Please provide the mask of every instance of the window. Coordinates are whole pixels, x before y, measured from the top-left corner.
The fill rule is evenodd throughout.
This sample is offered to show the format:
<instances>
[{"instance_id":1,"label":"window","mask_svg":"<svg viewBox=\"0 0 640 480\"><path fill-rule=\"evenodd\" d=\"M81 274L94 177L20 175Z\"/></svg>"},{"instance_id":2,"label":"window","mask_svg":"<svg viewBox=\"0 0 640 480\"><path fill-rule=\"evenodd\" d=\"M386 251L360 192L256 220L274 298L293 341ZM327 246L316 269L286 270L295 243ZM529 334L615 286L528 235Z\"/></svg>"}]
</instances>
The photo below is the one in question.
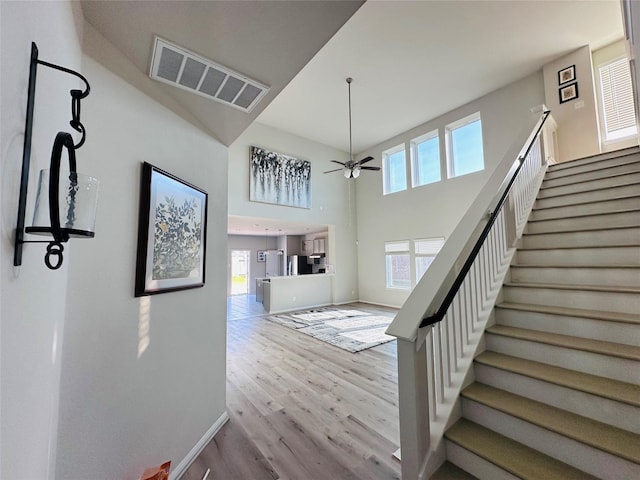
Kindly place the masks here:
<instances>
[{"instance_id":1,"label":"window","mask_svg":"<svg viewBox=\"0 0 640 480\"><path fill-rule=\"evenodd\" d=\"M441 249L444 243L444 237L435 237L437 238L421 239L414 240L415 261L416 267L416 284L419 282L427 269L433 261L438 253Z\"/></svg>"},{"instance_id":2,"label":"window","mask_svg":"<svg viewBox=\"0 0 640 480\"><path fill-rule=\"evenodd\" d=\"M447 160L448 177L451 178L483 170L484 166L482 132L480 113L478 112L446 126Z\"/></svg>"},{"instance_id":3,"label":"window","mask_svg":"<svg viewBox=\"0 0 640 480\"><path fill-rule=\"evenodd\" d=\"M601 105L604 135L605 141L612 141L635 135L637 131L631 76L629 66L628 59L624 57L602 65L598 68Z\"/></svg>"},{"instance_id":4,"label":"window","mask_svg":"<svg viewBox=\"0 0 640 480\"><path fill-rule=\"evenodd\" d=\"M440 161L440 145L438 131L436 130L411 141L412 177L412 187L415 187L439 181L441 180Z\"/></svg>"},{"instance_id":5,"label":"window","mask_svg":"<svg viewBox=\"0 0 640 480\"><path fill-rule=\"evenodd\" d=\"M410 256L409 250L410 246L410 241L399 241L395 242L385 242L386 273L386 287L390 288L411 289Z\"/></svg>"},{"instance_id":6,"label":"window","mask_svg":"<svg viewBox=\"0 0 640 480\"><path fill-rule=\"evenodd\" d=\"M383 152L383 191L384 195L396 192L406 190L407 188L406 168L405 151L404 144L403 144Z\"/></svg>"}]
</instances>

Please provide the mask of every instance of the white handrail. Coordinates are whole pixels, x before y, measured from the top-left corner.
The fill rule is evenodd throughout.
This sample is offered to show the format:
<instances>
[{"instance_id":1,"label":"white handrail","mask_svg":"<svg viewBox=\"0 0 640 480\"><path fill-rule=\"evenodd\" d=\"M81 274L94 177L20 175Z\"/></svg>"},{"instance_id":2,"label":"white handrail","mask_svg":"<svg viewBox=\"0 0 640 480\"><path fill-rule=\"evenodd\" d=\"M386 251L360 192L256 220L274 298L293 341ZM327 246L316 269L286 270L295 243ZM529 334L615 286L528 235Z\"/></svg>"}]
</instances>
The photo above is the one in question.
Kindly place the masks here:
<instances>
[{"instance_id":1,"label":"white handrail","mask_svg":"<svg viewBox=\"0 0 640 480\"><path fill-rule=\"evenodd\" d=\"M545 171L539 134L544 118L536 117L535 122L529 122L525 131L495 171L406 302L387 331L398 338L398 376L402 469L403 480L419 479L428 467L428 461L439 444L468 370L512 258L516 241L522 233ZM519 172L482 245L441 321L427 328L418 329L422 319L432 314L439 308L485 228L489 217L503 196L514 173L522 162Z\"/></svg>"}]
</instances>

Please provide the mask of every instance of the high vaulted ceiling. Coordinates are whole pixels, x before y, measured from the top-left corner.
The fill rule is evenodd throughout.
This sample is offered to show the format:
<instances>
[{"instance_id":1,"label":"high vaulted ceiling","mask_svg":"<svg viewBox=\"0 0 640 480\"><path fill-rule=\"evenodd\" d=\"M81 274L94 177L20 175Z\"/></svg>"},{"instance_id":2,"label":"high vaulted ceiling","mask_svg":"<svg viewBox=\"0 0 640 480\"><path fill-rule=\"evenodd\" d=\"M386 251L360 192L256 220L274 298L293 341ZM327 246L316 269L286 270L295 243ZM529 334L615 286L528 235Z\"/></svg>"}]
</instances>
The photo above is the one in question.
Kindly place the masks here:
<instances>
[{"instance_id":1,"label":"high vaulted ceiling","mask_svg":"<svg viewBox=\"0 0 640 480\"><path fill-rule=\"evenodd\" d=\"M358 152L540 69L546 63L587 43L596 49L620 38L623 34L619 0L537 1L370 1L358 8L362 2L330 1L84 1L81 6L86 19L144 73L148 74L153 39L155 34L270 86L272 90L250 115L162 83L161 88L195 117L201 125L227 146L231 143L255 120L346 151L349 150L346 76L354 77L352 87L354 152Z\"/></svg>"}]
</instances>

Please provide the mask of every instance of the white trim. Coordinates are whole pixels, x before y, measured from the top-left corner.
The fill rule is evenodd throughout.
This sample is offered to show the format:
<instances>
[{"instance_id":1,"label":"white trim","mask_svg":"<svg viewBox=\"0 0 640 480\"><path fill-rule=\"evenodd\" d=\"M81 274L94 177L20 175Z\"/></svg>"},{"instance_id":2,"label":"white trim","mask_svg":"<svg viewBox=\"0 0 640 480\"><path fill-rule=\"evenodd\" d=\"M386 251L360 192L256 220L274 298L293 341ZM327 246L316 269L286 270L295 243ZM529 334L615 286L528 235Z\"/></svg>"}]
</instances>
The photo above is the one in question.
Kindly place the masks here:
<instances>
[{"instance_id":1,"label":"white trim","mask_svg":"<svg viewBox=\"0 0 640 480\"><path fill-rule=\"evenodd\" d=\"M195 460L202 451L209 443L229 419L226 409L221 416L216 421L207 431L180 463L172 471L169 476L170 480L178 480Z\"/></svg>"}]
</instances>

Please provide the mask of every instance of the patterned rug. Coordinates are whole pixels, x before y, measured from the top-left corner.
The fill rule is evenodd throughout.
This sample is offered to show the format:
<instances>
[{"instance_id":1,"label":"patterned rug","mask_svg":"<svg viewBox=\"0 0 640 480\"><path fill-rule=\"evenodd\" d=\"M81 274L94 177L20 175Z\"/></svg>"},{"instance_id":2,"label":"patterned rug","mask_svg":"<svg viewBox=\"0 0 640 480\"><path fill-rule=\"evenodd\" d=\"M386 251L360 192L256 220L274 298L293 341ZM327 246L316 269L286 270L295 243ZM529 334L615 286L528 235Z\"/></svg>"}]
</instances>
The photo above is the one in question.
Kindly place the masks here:
<instances>
[{"instance_id":1,"label":"patterned rug","mask_svg":"<svg viewBox=\"0 0 640 480\"><path fill-rule=\"evenodd\" d=\"M394 317L391 313L390 316L374 315L367 312L351 309L341 309L333 307L322 307L313 309L275 315L270 315L266 317L270 321L298 331L353 353L358 352L396 339L384 333Z\"/></svg>"}]
</instances>

